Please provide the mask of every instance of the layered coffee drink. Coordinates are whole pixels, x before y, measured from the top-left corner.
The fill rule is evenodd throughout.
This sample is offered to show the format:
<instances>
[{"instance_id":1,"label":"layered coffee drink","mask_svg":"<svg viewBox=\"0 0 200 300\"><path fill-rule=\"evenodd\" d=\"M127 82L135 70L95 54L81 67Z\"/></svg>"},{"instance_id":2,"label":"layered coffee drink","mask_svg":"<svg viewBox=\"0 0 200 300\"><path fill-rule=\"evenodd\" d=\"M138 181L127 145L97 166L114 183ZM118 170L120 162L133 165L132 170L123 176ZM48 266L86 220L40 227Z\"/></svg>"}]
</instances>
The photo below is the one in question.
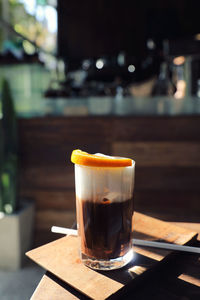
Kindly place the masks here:
<instances>
[{"instance_id":1,"label":"layered coffee drink","mask_svg":"<svg viewBox=\"0 0 200 300\"><path fill-rule=\"evenodd\" d=\"M131 246L131 239L132 225L130 221L132 219L133 209L133 199L129 199L121 202L112 202L107 198L103 198L101 203L95 203L91 201L78 200L76 201L80 201L79 206L79 214L80 234L82 238L81 242L81 246L82 252L86 255L99 259L114 259L125 255L129 250Z\"/></svg>"},{"instance_id":2,"label":"layered coffee drink","mask_svg":"<svg viewBox=\"0 0 200 300\"><path fill-rule=\"evenodd\" d=\"M75 164L76 201L77 216L78 234L80 241L80 252L81 258L85 264L93 268L103 270L107 270L119 268L128 263L133 258L132 241L132 233L133 229L132 220L134 208L133 207L134 165L133 161L127 166L115 166L113 160L105 166L99 165L87 165ZM102 157L99 153L95 155ZM116 160L121 158L113 158Z\"/></svg>"}]
</instances>

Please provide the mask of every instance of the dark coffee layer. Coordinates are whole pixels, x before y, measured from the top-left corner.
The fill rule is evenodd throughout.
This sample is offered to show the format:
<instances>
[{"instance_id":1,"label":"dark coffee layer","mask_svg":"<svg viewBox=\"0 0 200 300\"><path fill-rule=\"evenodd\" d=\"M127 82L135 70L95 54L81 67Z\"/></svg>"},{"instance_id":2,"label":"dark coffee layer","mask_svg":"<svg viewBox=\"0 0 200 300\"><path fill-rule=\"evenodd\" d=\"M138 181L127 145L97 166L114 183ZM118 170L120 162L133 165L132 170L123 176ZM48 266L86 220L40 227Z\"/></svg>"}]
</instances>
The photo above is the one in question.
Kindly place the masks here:
<instances>
[{"instance_id":1,"label":"dark coffee layer","mask_svg":"<svg viewBox=\"0 0 200 300\"><path fill-rule=\"evenodd\" d=\"M98 259L110 259L119 257L125 255L130 248L131 240L132 227L133 205L133 198L122 202L117 202L113 203L108 201L107 199L103 199L102 203L97 203L90 201L78 201L79 205L79 222L81 238L81 244L82 252L90 257L94 257Z\"/></svg>"}]
</instances>

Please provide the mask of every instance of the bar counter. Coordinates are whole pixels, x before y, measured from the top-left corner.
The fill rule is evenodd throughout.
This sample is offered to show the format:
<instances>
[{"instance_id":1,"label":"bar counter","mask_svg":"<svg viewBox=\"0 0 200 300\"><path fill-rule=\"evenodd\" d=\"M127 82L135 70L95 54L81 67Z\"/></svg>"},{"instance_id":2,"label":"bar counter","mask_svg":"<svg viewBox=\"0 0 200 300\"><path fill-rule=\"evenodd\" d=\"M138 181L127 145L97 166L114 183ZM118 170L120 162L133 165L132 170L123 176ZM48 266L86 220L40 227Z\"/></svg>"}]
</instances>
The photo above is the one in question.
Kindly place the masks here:
<instances>
[{"instance_id":1,"label":"bar counter","mask_svg":"<svg viewBox=\"0 0 200 300\"><path fill-rule=\"evenodd\" d=\"M76 102L67 102L62 99L44 100L42 106L46 106L45 110L18 111L19 123L20 155L20 196L35 199L36 207L36 221L35 246L40 245L57 238L55 234L49 232L52 225L63 226L67 227L72 225L75 220L74 172L70 157L72 150L78 148L92 153L101 152L106 154L123 156L133 158L136 162L135 203L135 210L167 221L180 222L199 222L200 208L199 204L200 176L200 99L185 99L154 98L150 99L124 99L120 102L116 99L109 102L108 99L90 99L68 100Z\"/></svg>"},{"instance_id":2,"label":"bar counter","mask_svg":"<svg viewBox=\"0 0 200 300\"><path fill-rule=\"evenodd\" d=\"M99 97L77 98L43 98L39 93L30 98L18 96L15 100L15 104L18 116L21 118L28 118L50 116L99 116L125 116L129 115L138 116L165 116L200 115L200 98L194 97L190 97L179 99L172 97L145 97L141 98L127 97Z\"/></svg>"}]
</instances>

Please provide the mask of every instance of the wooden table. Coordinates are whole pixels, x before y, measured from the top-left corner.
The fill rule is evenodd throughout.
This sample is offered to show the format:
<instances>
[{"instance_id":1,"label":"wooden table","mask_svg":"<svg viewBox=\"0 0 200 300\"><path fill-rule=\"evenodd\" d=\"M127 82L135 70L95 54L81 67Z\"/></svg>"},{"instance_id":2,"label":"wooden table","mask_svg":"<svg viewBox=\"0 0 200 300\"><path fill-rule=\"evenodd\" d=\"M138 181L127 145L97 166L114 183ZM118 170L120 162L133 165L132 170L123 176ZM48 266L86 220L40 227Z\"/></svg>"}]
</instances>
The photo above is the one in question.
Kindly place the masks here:
<instances>
[{"instance_id":1,"label":"wooden table","mask_svg":"<svg viewBox=\"0 0 200 300\"><path fill-rule=\"evenodd\" d=\"M143 277L141 281L133 288L129 287L123 291L123 294L116 296L118 297L112 296L108 299L133 299L133 294L135 299L160 299L164 300L177 299L187 300L192 299L200 299L200 259L199 255L187 253L171 253L167 264L161 264L154 268L150 273ZM45 299L47 300L54 299L52 300L77 299L90 299L79 292L58 278L50 272L46 272L32 296L31 300L41 300ZM174 224L200 233L200 224L196 223L172 223ZM194 242L194 246L200 247L200 237Z\"/></svg>"}]
</instances>

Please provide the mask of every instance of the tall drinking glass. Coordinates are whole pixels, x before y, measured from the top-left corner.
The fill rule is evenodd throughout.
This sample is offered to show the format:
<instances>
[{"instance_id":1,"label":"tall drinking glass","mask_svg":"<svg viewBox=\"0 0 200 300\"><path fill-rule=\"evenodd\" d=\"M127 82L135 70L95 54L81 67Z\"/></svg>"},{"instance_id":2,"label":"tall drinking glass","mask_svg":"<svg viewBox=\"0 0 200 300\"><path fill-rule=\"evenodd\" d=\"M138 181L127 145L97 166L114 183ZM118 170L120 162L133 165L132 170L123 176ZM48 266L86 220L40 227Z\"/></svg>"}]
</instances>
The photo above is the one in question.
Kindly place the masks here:
<instances>
[{"instance_id":1,"label":"tall drinking glass","mask_svg":"<svg viewBox=\"0 0 200 300\"><path fill-rule=\"evenodd\" d=\"M76 207L78 232L80 255L84 264L94 269L103 270L110 270L120 268L127 264L133 258L132 239L133 224L132 219L134 210L133 201L134 178L135 168L135 162L133 160L132 165L125 167L98 167L75 164Z\"/></svg>"}]
</instances>

